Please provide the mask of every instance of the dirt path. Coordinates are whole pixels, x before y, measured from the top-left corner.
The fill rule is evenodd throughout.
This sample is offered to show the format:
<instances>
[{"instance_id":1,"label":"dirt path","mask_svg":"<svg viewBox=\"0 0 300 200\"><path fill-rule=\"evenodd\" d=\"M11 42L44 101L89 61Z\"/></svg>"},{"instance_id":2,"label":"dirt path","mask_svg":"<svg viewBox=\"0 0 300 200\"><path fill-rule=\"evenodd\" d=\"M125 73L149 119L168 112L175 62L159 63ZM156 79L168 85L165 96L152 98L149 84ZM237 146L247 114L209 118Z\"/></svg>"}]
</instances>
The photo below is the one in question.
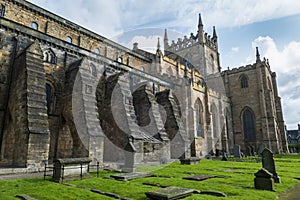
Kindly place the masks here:
<instances>
[{"instance_id":1,"label":"dirt path","mask_svg":"<svg viewBox=\"0 0 300 200\"><path fill-rule=\"evenodd\" d=\"M44 172L40 172L36 173L22 173L14 174L0 175L0 180L8 180L22 178L43 178L44 176Z\"/></svg>"},{"instance_id":2,"label":"dirt path","mask_svg":"<svg viewBox=\"0 0 300 200\"><path fill-rule=\"evenodd\" d=\"M277 198L277 200L299 200L300 198L300 184L296 184L298 185L295 185L295 187L291 189L286 191L287 192L282 193L281 192Z\"/></svg>"}]
</instances>

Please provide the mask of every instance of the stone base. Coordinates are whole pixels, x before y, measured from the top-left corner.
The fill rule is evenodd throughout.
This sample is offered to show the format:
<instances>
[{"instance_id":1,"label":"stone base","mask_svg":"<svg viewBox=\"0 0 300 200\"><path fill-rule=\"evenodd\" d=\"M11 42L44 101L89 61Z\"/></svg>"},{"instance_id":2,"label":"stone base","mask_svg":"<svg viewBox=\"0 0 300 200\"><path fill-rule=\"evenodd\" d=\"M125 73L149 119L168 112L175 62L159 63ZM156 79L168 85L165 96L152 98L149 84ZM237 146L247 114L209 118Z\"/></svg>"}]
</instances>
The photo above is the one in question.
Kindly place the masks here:
<instances>
[{"instance_id":1,"label":"stone base","mask_svg":"<svg viewBox=\"0 0 300 200\"><path fill-rule=\"evenodd\" d=\"M271 191L275 191L274 188L274 182L272 178L257 177L254 179L254 183L255 189L267 190Z\"/></svg>"},{"instance_id":2,"label":"stone base","mask_svg":"<svg viewBox=\"0 0 300 200\"><path fill-rule=\"evenodd\" d=\"M136 172L136 168L135 167L131 167L121 166L122 173L123 172L129 173L132 172Z\"/></svg>"},{"instance_id":3,"label":"stone base","mask_svg":"<svg viewBox=\"0 0 300 200\"><path fill-rule=\"evenodd\" d=\"M180 159L181 164L185 164L189 165L198 164L200 163L200 158L196 157L192 157L190 158Z\"/></svg>"},{"instance_id":4,"label":"stone base","mask_svg":"<svg viewBox=\"0 0 300 200\"><path fill-rule=\"evenodd\" d=\"M272 177L274 181L274 183L280 183L281 181L280 177L278 176L274 177Z\"/></svg>"}]
</instances>

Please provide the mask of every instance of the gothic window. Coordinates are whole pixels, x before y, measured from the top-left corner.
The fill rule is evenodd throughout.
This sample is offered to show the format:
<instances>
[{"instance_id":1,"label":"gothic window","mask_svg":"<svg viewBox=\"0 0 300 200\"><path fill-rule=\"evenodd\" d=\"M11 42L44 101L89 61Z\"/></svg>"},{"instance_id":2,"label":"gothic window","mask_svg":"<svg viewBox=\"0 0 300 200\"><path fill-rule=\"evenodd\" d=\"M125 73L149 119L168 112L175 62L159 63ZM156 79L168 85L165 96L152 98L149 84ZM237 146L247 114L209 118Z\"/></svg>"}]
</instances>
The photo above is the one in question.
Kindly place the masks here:
<instances>
[{"instance_id":1,"label":"gothic window","mask_svg":"<svg viewBox=\"0 0 300 200\"><path fill-rule=\"evenodd\" d=\"M141 67L140 69L141 71L145 71L144 67Z\"/></svg>"},{"instance_id":2,"label":"gothic window","mask_svg":"<svg viewBox=\"0 0 300 200\"><path fill-rule=\"evenodd\" d=\"M66 37L66 42L71 43L72 43L72 38L69 36Z\"/></svg>"},{"instance_id":3,"label":"gothic window","mask_svg":"<svg viewBox=\"0 0 300 200\"><path fill-rule=\"evenodd\" d=\"M214 64L214 57L211 53L210 58L210 63L213 74L214 73L214 69L215 71L214 67L215 69Z\"/></svg>"},{"instance_id":4,"label":"gothic window","mask_svg":"<svg viewBox=\"0 0 300 200\"><path fill-rule=\"evenodd\" d=\"M203 110L202 105L199 99L198 99L196 103L195 104L195 108L196 116L195 114L196 120L196 125L197 137L204 137L203 130Z\"/></svg>"},{"instance_id":5,"label":"gothic window","mask_svg":"<svg viewBox=\"0 0 300 200\"><path fill-rule=\"evenodd\" d=\"M243 122L243 126L244 136L245 141L254 141L256 139L255 132L255 125L254 116L251 110L247 108L243 113L242 118Z\"/></svg>"},{"instance_id":6,"label":"gothic window","mask_svg":"<svg viewBox=\"0 0 300 200\"><path fill-rule=\"evenodd\" d=\"M50 49L46 49L48 50L44 51L43 56L44 54L44 61L48 63L55 64L56 64L56 56L52 50Z\"/></svg>"},{"instance_id":7,"label":"gothic window","mask_svg":"<svg viewBox=\"0 0 300 200\"><path fill-rule=\"evenodd\" d=\"M90 69L90 71L93 76L97 76L97 70L95 66L91 64Z\"/></svg>"},{"instance_id":8,"label":"gothic window","mask_svg":"<svg viewBox=\"0 0 300 200\"><path fill-rule=\"evenodd\" d=\"M46 95L47 109L47 111L48 115L51 111L50 108L51 110L52 95L52 88L50 84L46 83Z\"/></svg>"},{"instance_id":9,"label":"gothic window","mask_svg":"<svg viewBox=\"0 0 300 200\"><path fill-rule=\"evenodd\" d=\"M248 78L247 77L243 75L240 79L240 83L242 90L244 88L248 88Z\"/></svg>"},{"instance_id":10,"label":"gothic window","mask_svg":"<svg viewBox=\"0 0 300 200\"><path fill-rule=\"evenodd\" d=\"M35 22L31 22L30 27L35 30L38 30L38 24Z\"/></svg>"},{"instance_id":11,"label":"gothic window","mask_svg":"<svg viewBox=\"0 0 300 200\"><path fill-rule=\"evenodd\" d=\"M213 129L213 133L214 139L216 139L220 136L219 129L219 123L218 125L219 121L218 119L219 117L217 108L215 104L213 104L212 107L212 113Z\"/></svg>"},{"instance_id":12,"label":"gothic window","mask_svg":"<svg viewBox=\"0 0 300 200\"><path fill-rule=\"evenodd\" d=\"M4 17L5 13L5 10L6 6L7 5L3 4L1 6L1 11L0 16L3 17Z\"/></svg>"}]
</instances>

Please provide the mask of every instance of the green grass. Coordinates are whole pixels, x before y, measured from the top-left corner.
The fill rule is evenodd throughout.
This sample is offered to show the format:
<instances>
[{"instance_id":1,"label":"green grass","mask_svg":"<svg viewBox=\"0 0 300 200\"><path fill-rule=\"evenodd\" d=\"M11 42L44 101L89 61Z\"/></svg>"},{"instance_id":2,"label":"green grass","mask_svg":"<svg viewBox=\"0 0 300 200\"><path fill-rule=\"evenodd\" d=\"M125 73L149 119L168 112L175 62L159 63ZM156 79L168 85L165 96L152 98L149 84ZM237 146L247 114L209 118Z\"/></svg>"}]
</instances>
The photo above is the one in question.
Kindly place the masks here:
<instances>
[{"instance_id":1,"label":"green grass","mask_svg":"<svg viewBox=\"0 0 300 200\"><path fill-rule=\"evenodd\" d=\"M201 191L206 190L215 190L224 192L228 196L225 198L195 194L184 199L190 200L193 199L225 199L232 200L251 199L255 200L264 199L276 199L279 193L283 192L291 188L300 183L296 178L300 178L300 156L296 155L275 155L275 161L278 174L281 178L282 183L275 184L275 192L258 190L254 189L254 173L261 169L261 163L253 162L253 159L249 159L249 162L228 162L202 159L199 165L180 165L177 161L168 165L158 166L150 166L140 167L138 171L147 171L159 177L151 177L132 180L128 182L123 182L110 179L110 175L118 172L100 171L98 179L95 172L91 172L92 178L88 179L71 181L68 183L89 188L97 189L106 192L112 192L120 195L124 197L140 200L146 199L145 192L157 189L159 188L154 186L143 185L143 182L152 182L162 185L177 186L196 189ZM94 193L84 189L51 182L42 178L36 178L34 179L20 179L16 180L0 181L0 199L16 199L14 195L21 194L26 194L38 199L102 199L112 199L112 198ZM188 174L198 174L228 176L225 178L213 178L202 181L193 181L181 179L190 175Z\"/></svg>"}]
</instances>

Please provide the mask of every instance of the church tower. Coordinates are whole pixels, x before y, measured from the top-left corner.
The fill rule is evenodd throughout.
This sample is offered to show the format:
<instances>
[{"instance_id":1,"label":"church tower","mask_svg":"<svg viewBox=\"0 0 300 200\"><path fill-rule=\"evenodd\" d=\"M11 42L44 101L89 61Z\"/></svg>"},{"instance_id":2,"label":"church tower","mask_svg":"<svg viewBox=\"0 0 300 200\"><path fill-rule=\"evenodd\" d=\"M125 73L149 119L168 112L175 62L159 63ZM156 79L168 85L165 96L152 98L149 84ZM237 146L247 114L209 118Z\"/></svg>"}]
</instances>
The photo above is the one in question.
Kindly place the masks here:
<instances>
[{"instance_id":1,"label":"church tower","mask_svg":"<svg viewBox=\"0 0 300 200\"><path fill-rule=\"evenodd\" d=\"M209 75L219 73L221 69L219 59L218 44L218 40L215 27L213 27L213 34L212 36L204 32L204 26L202 20L201 14L199 14L197 34L191 33L189 37L185 35L183 38L179 38L176 42L173 40L169 43L167 34L167 30L165 30L164 39L164 43L165 55L169 56L173 54L174 60L178 56L186 60L188 65L193 65L206 79Z\"/></svg>"},{"instance_id":2,"label":"church tower","mask_svg":"<svg viewBox=\"0 0 300 200\"><path fill-rule=\"evenodd\" d=\"M285 131L280 98L277 89L276 76L275 72L272 72L268 60L264 58L261 60L260 54L258 48L256 48L256 61L254 64L231 69L221 72L226 90L226 95L230 97L232 106L234 132L233 136L234 144L241 146L242 151L248 155L253 155L255 151L257 153L265 147L267 147L275 153L287 153L288 151Z\"/></svg>"}]
</instances>

